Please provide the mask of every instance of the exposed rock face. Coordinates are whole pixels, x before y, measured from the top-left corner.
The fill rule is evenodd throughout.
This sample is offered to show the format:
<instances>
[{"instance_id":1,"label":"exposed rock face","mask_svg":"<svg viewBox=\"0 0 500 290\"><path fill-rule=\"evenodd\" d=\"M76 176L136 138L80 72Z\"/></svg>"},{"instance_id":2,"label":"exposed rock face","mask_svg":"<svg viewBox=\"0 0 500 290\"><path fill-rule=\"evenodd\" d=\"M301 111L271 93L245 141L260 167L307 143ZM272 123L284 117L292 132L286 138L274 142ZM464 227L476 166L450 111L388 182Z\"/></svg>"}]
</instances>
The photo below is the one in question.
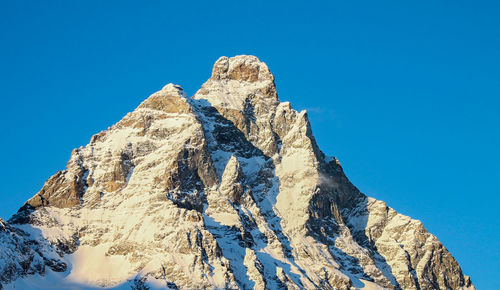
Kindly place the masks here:
<instances>
[{"instance_id":1,"label":"exposed rock face","mask_svg":"<svg viewBox=\"0 0 500 290\"><path fill-rule=\"evenodd\" d=\"M252 83L259 81L274 81L274 77L265 63L261 62L256 56L247 56L243 55L230 58L224 56L218 59L214 65L211 80L229 80L244 81Z\"/></svg>"},{"instance_id":2,"label":"exposed rock face","mask_svg":"<svg viewBox=\"0 0 500 290\"><path fill-rule=\"evenodd\" d=\"M87 187L86 172L81 166L81 161L78 155L78 151L72 151L72 156L67 165L67 169L63 171L59 171L48 180L40 191L36 195L26 202L25 206L29 206L36 208L46 206L53 206L61 208L70 208L81 204L81 199Z\"/></svg>"},{"instance_id":3,"label":"exposed rock face","mask_svg":"<svg viewBox=\"0 0 500 290\"><path fill-rule=\"evenodd\" d=\"M112 287L127 284L138 289L151 285L171 288L312 289L347 289L376 287L394 289L474 289L470 279L463 274L457 262L438 240L426 230L420 222L399 214L380 201L367 197L349 182L336 158L324 156L316 144L306 112L297 112L288 104L278 100L273 76L266 65L253 56L237 56L232 58L222 57L215 63L211 77L192 98L187 98L181 88L170 84L151 96L111 128L92 137L89 145L74 150L66 169L51 177L40 191L21 208L8 222L0 221L0 257L7 263L0 264L0 284L8 288L35 280L35 287L43 288L48 279L31 274L50 276L54 271L64 272L55 279L61 288L83 285Z\"/></svg>"}]
</instances>

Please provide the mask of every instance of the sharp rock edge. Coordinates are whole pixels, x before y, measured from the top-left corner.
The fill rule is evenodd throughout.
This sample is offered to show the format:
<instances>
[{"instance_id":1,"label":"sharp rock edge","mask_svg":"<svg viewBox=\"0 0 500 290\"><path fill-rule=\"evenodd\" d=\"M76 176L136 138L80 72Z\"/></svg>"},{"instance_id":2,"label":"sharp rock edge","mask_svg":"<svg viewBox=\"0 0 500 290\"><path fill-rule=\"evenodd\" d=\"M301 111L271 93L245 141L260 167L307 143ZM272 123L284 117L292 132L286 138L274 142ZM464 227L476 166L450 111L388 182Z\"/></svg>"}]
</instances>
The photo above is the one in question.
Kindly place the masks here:
<instances>
[{"instance_id":1,"label":"sharp rock edge","mask_svg":"<svg viewBox=\"0 0 500 290\"><path fill-rule=\"evenodd\" d=\"M150 288L186 289L190 288L291 289L475 289L469 277L465 276L457 262L441 243L418 221L398 213L381 201L367 197L349 182L336 158L324 156L315 142L306 112L297 112L286 102L279 102L273 76L266 64L255 57L242 55L230 58L222 57L215 63L211 77L192 98L188 98L180 87L172 84L153 94L115 125L93 136L87 146L74 149L65 169L50 177L39 192L25 203L9 221L0 220L0 288L94 288L104 287L145 289Z\"/></svg>"}]
</instances>

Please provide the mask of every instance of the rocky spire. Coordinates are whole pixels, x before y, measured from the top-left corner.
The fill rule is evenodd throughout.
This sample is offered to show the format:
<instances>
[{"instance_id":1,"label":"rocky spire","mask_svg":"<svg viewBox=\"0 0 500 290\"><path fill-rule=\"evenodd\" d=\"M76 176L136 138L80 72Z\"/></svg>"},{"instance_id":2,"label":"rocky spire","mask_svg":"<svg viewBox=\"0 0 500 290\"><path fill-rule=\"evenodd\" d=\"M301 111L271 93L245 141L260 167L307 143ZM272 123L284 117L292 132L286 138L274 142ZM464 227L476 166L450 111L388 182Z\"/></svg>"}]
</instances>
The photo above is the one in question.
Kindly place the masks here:
<instances>
[{"instance_id":1,"label":"rocky spire","mask_svg":"<svg viewBox=\"0 0 500 290\"><path fill-rule=\"evenodd\" d=\"M220 188L221 193L229 199L232 203L239 204L242 195L244 190L242 182L243 180L243 173L240 164L235 156L231 156L225 168L224 172L222 176Z\"/></svg>"},{"instance_id":2,"label":"rocky spire","mask_svg":"<svg viewBox=\"0 0 500 290\"><path fill-rule=\"evenodd\" d=\"M249 97L256 97L266 99L271 103L277 104L278 101L274 78L266 64L254 56L241 55L229 58L227 57L222 57L217 60L213 66L211 78L205 82L193 98L198 99L205 99L213 106L218 108L231 109L243 111L245 104Z\"/></svg>"},{"instance_id":3,"label":"rocky spire","mask_svg":"<svg viewBox=\"0 0 500 290\"><path fill-rule=\"evenodd\" d=\"M214 64L212 72L211 80L232 80L249 82L251 83L261 81L274 81L274 77L271 73L267 65L254 56L244 55L241 55L229 58L225 56L219 58Z\"/></svg>"}]
</instances>

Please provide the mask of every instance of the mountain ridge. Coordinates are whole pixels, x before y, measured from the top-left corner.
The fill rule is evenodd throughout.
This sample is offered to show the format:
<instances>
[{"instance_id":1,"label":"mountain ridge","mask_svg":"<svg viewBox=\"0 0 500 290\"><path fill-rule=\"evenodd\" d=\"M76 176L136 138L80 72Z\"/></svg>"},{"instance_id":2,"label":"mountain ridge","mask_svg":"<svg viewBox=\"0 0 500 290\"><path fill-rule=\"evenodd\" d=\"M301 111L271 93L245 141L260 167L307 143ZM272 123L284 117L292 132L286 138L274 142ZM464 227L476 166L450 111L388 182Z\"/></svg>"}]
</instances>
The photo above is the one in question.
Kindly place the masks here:
<instances>
[{"instance_id":1,"label":"mountain ridge","mask_svg":"<svg viewBox=\"0 0 500 290\"><path fill-rule=\"evenodd\" d=\"M266 64L252 56L220 57L214 65L210 79L190 99L177 85L169 84L143 101L136 109L110 128L93 136L87 146L74 149L66 169L53 175L35 195L6 223L2 221L2 232L19 238L3 238L4 245L16 239L12 253L3 252L13 263L0 265L0 282L7 288L32 276L62 273L57 283L76 283L90 287L139 286L179 288L305 288L342 289L383 287L391 289L474 289L470 279L463 274L458 264L444 246L417 221L397 213L383 202L365 196L347 179L337 158L325 156L316 143L306 111L296 112L288 102L279 102L273 76ZM26 244L31 251L26 259L15 259L13 252ZM104 266L96 270L87 261L89 256Z\"/></svg>"}]
</instances>

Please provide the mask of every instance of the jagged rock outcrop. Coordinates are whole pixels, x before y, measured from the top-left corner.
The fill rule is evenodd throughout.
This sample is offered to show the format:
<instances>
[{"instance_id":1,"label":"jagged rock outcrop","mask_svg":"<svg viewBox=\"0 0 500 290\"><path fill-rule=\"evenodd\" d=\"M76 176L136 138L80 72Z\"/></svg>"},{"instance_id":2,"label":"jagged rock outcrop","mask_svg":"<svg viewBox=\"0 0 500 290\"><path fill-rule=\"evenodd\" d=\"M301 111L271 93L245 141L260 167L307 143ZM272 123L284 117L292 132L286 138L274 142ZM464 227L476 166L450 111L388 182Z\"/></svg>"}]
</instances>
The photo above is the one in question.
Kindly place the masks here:
<instances>
[{"instance_id":1,"label":"jagged rock outcrop","mask_svg":"<svg viewBox=\"0 0 500 290\"><path fill-rule=\"evenodd\" d=\"M57 283L60 287L89 286L130 286L138 289L150 286L167 288L342 289L366 288L409 289L473 289L473 285L446 248L417 221L397 213L382 202L365 196L346 177L338 160L322 153L313 136L307 113L295 111L288 102L279 102L273 76L266 64L252 56L238 56L230 58L221 57L215 64L210 78L192 98L187 97L180 87L170 84L148 98L116 124L91 138L90 143L73 151L66 169L51 177L39 192L22 207L8 222L0 221L0 257L8 263L0 264L0 285L6 288L26 286L40 288Z\"/></svg>"},{"instance_id":2,"label":"jagged rock outcrop","mask_svg":"<svg viewBox=\"0 0 500 290\"><path fill-rule=\"evenodd\" d=\"M36 231L26 232L21 229L24 227L13 227L0 218L0 243L1 247L0 254L0 287L20 277L38 274L43 274L49 269L55 272L63 272L67 270L67 264L61 260L61 256L71 252L71 246L75 245L68 241L58 244L57 243L51 244L44 240L37 240L34 236L39 235ZM31 226L23 228L30 230Z\"/></svg>"},{"instance_id":3,"label":"jagged rock outcrop","mask_svg":"<svg viewBox=\"0 0 500 290\"><path fill-rule=\"evenodd\" d=\"M82 168L78 159L77 151L73 151L71 160L67 163L67 169L63 171L59 171L48 180L36 195L26 202L25 206L36 208L40 207L53 206L61 208L70 208L81 204L81 199L87 187L86 178L86 171ZM118 166L122 166L121 161L118 165Z\"/></svg>"}]
</instances>

